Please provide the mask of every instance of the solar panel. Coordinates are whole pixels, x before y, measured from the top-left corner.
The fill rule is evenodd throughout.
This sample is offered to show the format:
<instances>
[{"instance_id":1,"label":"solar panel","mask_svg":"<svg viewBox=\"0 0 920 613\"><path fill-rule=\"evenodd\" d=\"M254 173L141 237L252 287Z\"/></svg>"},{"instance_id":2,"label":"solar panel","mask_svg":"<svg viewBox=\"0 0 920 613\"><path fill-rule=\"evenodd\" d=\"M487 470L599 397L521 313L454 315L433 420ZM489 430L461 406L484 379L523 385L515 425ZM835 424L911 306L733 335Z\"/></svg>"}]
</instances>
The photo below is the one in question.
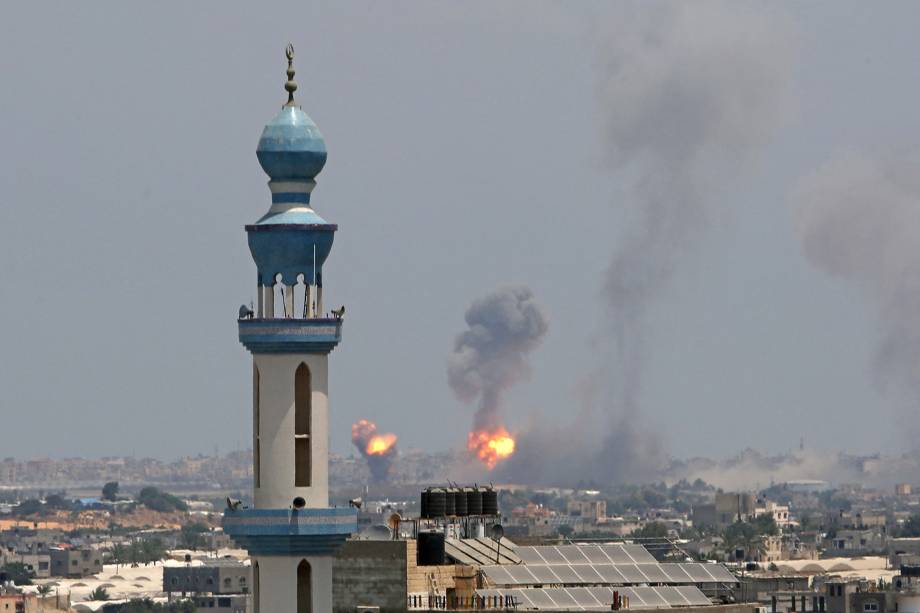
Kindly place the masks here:
<instances>
[{"instance_id":1,"label":"solar panel","mask_svg":"<svg viewBox=\"0 0 920 613\"><path fill-rule=\"evenodd\" d=\"M657 583L669 583L671 578L664 572L658 564L638 564L637 568L648 578L650 582Z\"/></svg>"},{"instance_id":2,"label":"solar panel","mask_svg":"<svg viewBox=\"0 0 920 613\"><path fill-rule=\"evenodd\" d=\"M564 608L581 608L579 604L573 596L565 589L559 588L547 590L548 594L555 602L557 607Z\"/></svg>"},{"instance_id":3,"label":"solar panel","mask_svg":"<svg viewBox=\"0 0 920 613\"><path fill-rule=\"evenodd\" d=\"M518 585L533 585L537 581L526 565L509 565L505 567L512 580L513 580L511 584Z\"/></svg>"},{"instance_id":4,"label":"solar panel","mask_svg":"<svg viewBox=\"0 0 920 613\"><path fill-rule=\"evenodd\" d=\"M570 584L576 584L583 583L582 579L572 566L568 565L557 565L552 568L560 580L559 583Z\"/></svg>"},{"instance_id":5,"label":"solar panel","mask_svg":"<svg viewBox=\"0 0 920 613\"><path fill-rule=\"evenodd\" d=\"M717 581L727 583L737 583L738 579L724 566L720 564L707 564L704 565L707 570L713 577Z\"/></svg>"},{"instance_id":6,"label":"solar panel","mask_svg":"<svg viewBox=\"0 0 920 613\"><path fill-rule=\"evenodd\" d=\"M715 580L706 569L703 564L693 563L682 564L682 568L691 578L694 583L710 583L715 581Z\"/></svg>"},{"instance_id":7,"label":"solar panel","mask_svg":"<svg viewBox=\"0 0 920 613\"><path fill-rule=\"evenodd\" d=\"M613 544L611 545L603 545L602 548L605 553L611 560L614 564L626 564L633 563L633 560L625 550L621 544Z\"/></svg>"},{"instance_id":8,"label":"solar panel","mask_svg":"<svg viewBox=\"0 0 920 613\"><path fill-rule=\"evenodd\" d=\"M517 583L508 572L505 567L496 565L480 567L482 571L492 584L500 586L503 585L513 585Z\"/></svg>"},{"instance_id":9,"label":"solar panel","mask_svg":"<svg viewBox=\"0 0 920 613\"><path fill-rule=\"evenodd\" d=\"M536 584L557 584L562 583L553 569L561 567L555 566L541 565L543 566L530 566L529 569L536 579Z\"/></svg>"},{"instance_id":10,"label":"solar panel","mask_svg":"<svg viewBox=\"0 0 920 613\"><path fill-rule=\"evenodd\" d=\"M598 572L604 580L604 583L613 584L622 584L627 582L624 576L617 569L617 567L611 564L595 565L593 569Z\"/></svg>"},{"instance_id":11,"label":"solar panel","mask_svg":"<svg viewBox=\"0 0 920 613\"><path fill-rule=\"evenodd\" d=\"M612 604L613 589L607 588L593 587L595 588L586 588L588 592L602 604L605 609L609 609Z\"/></svg>"},{"instance_id":12,"label":"solar panel","mask_svg":"<svg viewBox=\"0 0 920 613\"><path fill-rule=\"evenodd\" d=\"M648 608L648 606L642 597L639 588L634 588L626 587L619 590L620 594L627 597L629 600L629 608Z\"/></svg>"},{"instance_id":13,"label":"solar panel","mask_svg":"<svg viewBox=\"0 0 920 613\"><path fill-rule=\"evenodd\" d=\"M577 587L579 588L568 588L568 592L580 606L587 608L600 608L605 609L609 608L609 604L605 606L603 602L599 600L594 596L589 588Z\"/></svg>"},{"instance_id":14,"label":"solar panel","mask_svg":"<svg viewBox=\"0 0 920 613\"><path fill-rule=\"evenodd\" d=\"M594 545L584 546L581 549L581 553L593 564L609 564L611 561L600 546Z\"/></svg>"},{"instance_id":15,"label":"solar panel","mask_svg":"<svg viewBox=\"0 0 920 613\"><path fill-rule=\"evenodd\" d=\"M546 562L535 547L517 547L516 552L525 564L546 564Z\"/></svg>"},{"instance_id":16,"label":"solar panel","mask_svg":"<svg viewBox=\"0 0 920 613\"><path fill-rule=\"evenodd\" d=\"M644 574L641 573L636 564L622 564L615 567L623 576L626 583L644 583L648 581Z\"/></svg>"},{"instance_id":17,"label":"solar panel","mask_svg":"<svg viewBox=\"0 0 920 613\"><path fill-rule=\"evenodd\" d=\"M546 590L540 589L529 589L525 590L522 590L530 601L536 608L547 609L557 608L555 600L550 597Z\"/></svg>"},{"instance_id":18,"label":"solar panel","mask_svg":"<svg viewBox=\"0 0 920 613\"><path fill-rule=\"evenodd\" d=\"M587 564L590 562L581 551L581 547L574 545L564 545L556 547L560 554L564 556L568 564Z\"/></svg>"},{"instance_id":19,"label":"solar panel","mask_svg":"<svg viewBox=\"0 0 920 613\"><path fill-rule=\"evenodd\" d=\"M664 608L670 606L670 603L658 592L656 588L650 587L645 588L636 588L641 590L641 596L643 600L646 603L655 607L656 608Z\"/></svg>"},{"instance_id":20,"label":"solar panel","mask_svg":"<svg viewBox=\"0 0 920 613\"><path fill-rule=\"evenodd\" d=\"M627 554L637 563L655 563L657 562L653 556L641 545L637 544L624 544L623 547Z\"/></svg>"},{"instance_id":21,"label":"solar panel","mask_svg":"<svg viewBox=\"0 0 920 613\"><path fill-rule=\"evenodd\" d=\"M541 546L535 548L540 555L544 558L546 564L567 564L569 563L565 557L560 553L556 547L552 546Z\"/></svg>"},{"instance_id":22,"label":"solar panel","mask_svg":"<svg viewBox=\"0 0 920 613\"><path fill-rule=\"evenodd\" d=\"M521 608L525 609L529 608L533 609L538 607L529 598L526 593L531 590L512 589L510 590L500 590L504 595L507 603L509 597Z\"/></svg>"},{"instance_id":23,"label":"solar panel","mask_svg":"<svg viewBox=\"0 0 920 613\"><path fill-rule=\"evenodd\" d=\"M676 586L674 589L678 591L689 603L690 605L697 606L711 605L711 601L695 586Z\"/></svg>"},{"instance_id":24,"label":"solar panel","mask_svg":"<svg viewBox=\"0 0 920 613\"><path fill-rule=\"evenodd\" d=\"M662 570L669 576L671 583L690 583L694 582L688 573L682 569L682 564L678 563L668 563L660 565Z\"/></svg>"},{"instance_id":25,"label":"solar panel","mask_svg":"<svg viewBox=\"0 0 920 613\"><path fill-rule=\"evenodd\" d=\"M597 572L596 568L590 565L580 565L572 567L579 576L581 580L580 583L591 584L601 584L605 583L603 577Z\"/></svg>"}]
</instances>

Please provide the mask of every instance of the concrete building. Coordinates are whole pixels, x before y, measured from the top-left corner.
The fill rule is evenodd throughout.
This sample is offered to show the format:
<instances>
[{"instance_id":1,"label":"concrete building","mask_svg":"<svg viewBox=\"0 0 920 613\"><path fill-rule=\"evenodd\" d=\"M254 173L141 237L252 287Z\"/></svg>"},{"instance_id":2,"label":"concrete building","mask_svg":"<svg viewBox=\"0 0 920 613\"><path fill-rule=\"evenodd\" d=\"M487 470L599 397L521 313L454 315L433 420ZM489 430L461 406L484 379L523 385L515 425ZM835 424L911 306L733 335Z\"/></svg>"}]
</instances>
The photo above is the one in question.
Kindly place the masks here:
<instances>
[{"instance_id":1,"label":"concrete building","mask_svg":"<svg viewBox=\"0 0 920 613\"><path fill-rule=\"evenodd\" d=\"M183 597L190 594L209 594L216 595L239 594L249 594L252 583L251 567L238 561L232 560L210 560L201 565L173 566L167 566L163 568L163 590L171 599L172 593L179 593Z\"/></svg>"},{"instance_id":2,"label":"concrete building","mask_svg":"<svg viewBox=\"0 0 920 613\"><path fill-rule=\"evenodd\" d=\"M326 162L326 145L316 125L294 100L293 48L287 47L288 100L279 113L265 126L257 148L258 161L270 179L271 204L266 214L246 229L250 251L257 267L257 305L254 312L241 306L238 324L239 340L253 355L253 443L254 509L233 505L224 513L223 530L251 554L254 612L324 613L332 610L332 569L334 553L357 528L356 512L349 508L328 508L328 355L340 342L344 309L329 316L324 308L323 265L331 249L336 225L327 222L315 212L311 199L316 178Z\"/></svg>"},{"instance_id":3,"label":"concrete building","mask_svg":"<svg viewBox=\"0 0 920 613\"><path fill-rule=\"evenodd\" d=\"M72 549L52 548L50 552L50 560L51 566L50 575L56 577L85 577L95 575L103 570L102 555L100 551L89 548Z\"/></svg>"}]
</instances>

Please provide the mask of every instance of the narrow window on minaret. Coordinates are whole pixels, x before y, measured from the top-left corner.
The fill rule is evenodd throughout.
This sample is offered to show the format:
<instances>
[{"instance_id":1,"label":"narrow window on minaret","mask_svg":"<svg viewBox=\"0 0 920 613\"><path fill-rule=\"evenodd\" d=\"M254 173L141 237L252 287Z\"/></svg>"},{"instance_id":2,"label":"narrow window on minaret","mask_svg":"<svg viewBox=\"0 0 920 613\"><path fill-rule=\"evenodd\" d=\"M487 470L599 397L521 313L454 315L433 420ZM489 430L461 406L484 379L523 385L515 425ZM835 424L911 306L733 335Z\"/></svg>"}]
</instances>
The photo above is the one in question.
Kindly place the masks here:
<instances>
[{"instance_id":1,"label":"narrow window on minaret","mask_svg":"<svg viewBox=\"0 0 920 613\"><path fill-rule=\"evenodd\" d=\"M311 442L310 438L311 430L311 376L308 366L302 363L296 370L295 381L295 487L311 487Z\"/></svg>"},{"instance_id":2,"label":"narrow window on minaret","mask_svg":"<svg viewBox=\"0 0 920 613\"><path fill-rule=\"evenodd\" d=\"M260 593L260 571L258 562L253 563L253 587L252 598L253 608L252 606L253 613L259 613L260 609L259 603Z\"/></svg>"},{"instance_id":3,"label":"narrow window on minaret","mask_svg":"<svg viewBox=\"0 0 920 613\"><path fill-rule=\"evenodd\" d=\"M253 431L254 435L253 448L254 487L259 488L261 480L260 469L261 442L260 411L260 374L257 365L253 364L253 420L254 418Z\"/></svg>"},{"instance_id":4,"label":"narrow window on minaret","mask_svg":"<svg viewBox=\"0 0 920 613\"><path fill-rule=\"evenodd\" d=\"M297 604L296 613L312 613L311 590L311 568L309 564L306 560L302 560L297 567Z\"/></svg>"}]
</instances>

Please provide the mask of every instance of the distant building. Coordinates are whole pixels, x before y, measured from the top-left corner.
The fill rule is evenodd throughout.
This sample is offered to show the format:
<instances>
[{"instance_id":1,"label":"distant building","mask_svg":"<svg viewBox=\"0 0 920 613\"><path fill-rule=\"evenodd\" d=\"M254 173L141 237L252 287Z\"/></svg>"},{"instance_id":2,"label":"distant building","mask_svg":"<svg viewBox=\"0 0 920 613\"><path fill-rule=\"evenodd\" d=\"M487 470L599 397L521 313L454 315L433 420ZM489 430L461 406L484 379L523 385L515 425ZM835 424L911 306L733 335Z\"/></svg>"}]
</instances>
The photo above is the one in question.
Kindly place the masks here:
<instances>
[{"instance_id":1,"label":"distant building","mask_svg":"<svg viewBox=\"0 0 920 613\"><path fill-rule=\"evenodd\" d=\"M912 495L912 488L911 484L905 483L900 483L895 485L895 495L905 497Z\"/></svg>"},{"instance_id":2,"label":"distant building","mask_svg":"<svg viewBox=\"0 0 920 613\"><path fill-rule=\"evenodd\" d=\"M212 560L202 565L186 566L168 566L163 568L163 590L171 598L173 593L179 593L184 597L188 595L201 594L226 595L233 594L249 594L252 583L252 575L250 566L234 560Z\"/></svg>"},{"instance_id":3,"label":"distant building","mask_svg":"<svg viewBox=\"0 0 920 613\"><path fill-rule=\"evenodd\" d=\"M60 577L85 577L95 575L103 570L102 552L89 548L74 549L52 548L50 551L51 576Z\"/></svg>"}]
</instances>

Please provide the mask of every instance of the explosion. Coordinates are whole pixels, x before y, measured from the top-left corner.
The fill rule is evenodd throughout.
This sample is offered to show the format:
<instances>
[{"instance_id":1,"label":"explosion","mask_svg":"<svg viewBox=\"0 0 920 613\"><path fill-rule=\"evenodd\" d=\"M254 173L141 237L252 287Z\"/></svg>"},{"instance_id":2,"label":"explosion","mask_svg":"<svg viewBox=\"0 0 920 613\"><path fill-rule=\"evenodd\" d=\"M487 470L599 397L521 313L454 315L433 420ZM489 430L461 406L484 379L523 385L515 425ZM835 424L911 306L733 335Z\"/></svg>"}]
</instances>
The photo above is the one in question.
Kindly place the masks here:
<instances>
[{"instance_id":1,"label":"explosion","mask_svg":"<svg viewBox=\"0 0 920 613\"><path fill-rule=\"evenodd\" d=\"M504 427L500 426L490 432L483 430L468 433L467 448L490 470L494 469L498 461L509 457L515 452L515 441Z\"/></svg>"},{"instance_id":2,"label":"explosion","mask_svg":"<svg viewBox=\"0 0 920 613\"><path fill-rule=\"evenodd\" d=\"M367 442L366 449L366 453L369 455L385 455L393 448L396 442L397 438L395 435L387 433L382 435L375 435Z\"/></svg>"},{"instance_id":3,"label":"explosion","mask_svg":"<svg viewBox=\"0 0 920 613\"><path fill-rule=\"evenodd\" d=\"M388 433L378 434L376 423L363 419L352 425L352 442L367 462L373 481L378 482L387 480L391 473L393 461L398 453L396 445L397 438L395 434Z\"/></svg>"}]
</instances>

